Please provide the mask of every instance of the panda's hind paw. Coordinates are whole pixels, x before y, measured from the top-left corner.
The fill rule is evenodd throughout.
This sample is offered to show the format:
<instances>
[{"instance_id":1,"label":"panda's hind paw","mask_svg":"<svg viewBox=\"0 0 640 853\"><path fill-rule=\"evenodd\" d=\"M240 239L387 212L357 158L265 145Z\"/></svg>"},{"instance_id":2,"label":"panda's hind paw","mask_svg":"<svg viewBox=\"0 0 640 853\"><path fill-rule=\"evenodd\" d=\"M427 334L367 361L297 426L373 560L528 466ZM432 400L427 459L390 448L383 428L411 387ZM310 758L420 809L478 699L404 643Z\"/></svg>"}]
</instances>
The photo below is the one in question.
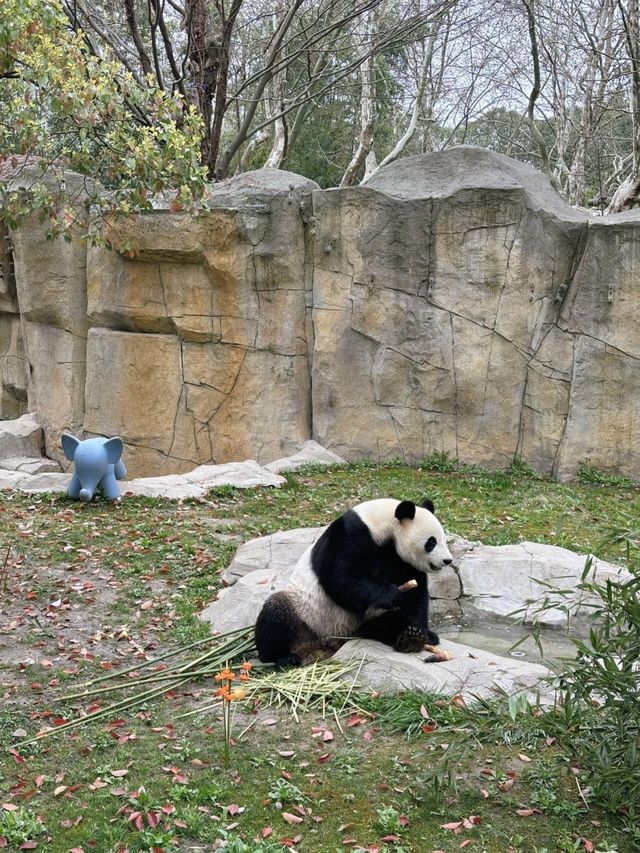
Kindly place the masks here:
<instances>
[{"instance_id":1,"label":"panda's hind paw","mask_svg":"<svg viewBox=\"0 0 640 853\"><path fill-rule=\"evenodd\" d=\"M414 625L409 625L398 636L394 645L394 650L404 653L414 653L422 651L425 641L425 635L421 629Z\"/></svg>"},{"instance_id":2,"label":"panda's hind paw","mask_svg":"<svg viewBox=\"0 0 640 853\"><path fill-rule=\"evenodd\" d=\"M429 645L434 646L438 646L440 643L440 639L438 635L434 632L429 629L426 629L424 637L425 637L424 642Z\"/></svg>"},{"instance_id":3,"label":"panda's hind paw","mask_svg":"<svg viewBox=\"0 0 640 853\"><path fill-rule=\"evenodd\" d=\"M299 655L295 653L291 653L283 657L279 658L275 661L275 666L276 670L281 670L293 667L298 667L302 665L302 661Z\"/></svg>"}]
</instances>

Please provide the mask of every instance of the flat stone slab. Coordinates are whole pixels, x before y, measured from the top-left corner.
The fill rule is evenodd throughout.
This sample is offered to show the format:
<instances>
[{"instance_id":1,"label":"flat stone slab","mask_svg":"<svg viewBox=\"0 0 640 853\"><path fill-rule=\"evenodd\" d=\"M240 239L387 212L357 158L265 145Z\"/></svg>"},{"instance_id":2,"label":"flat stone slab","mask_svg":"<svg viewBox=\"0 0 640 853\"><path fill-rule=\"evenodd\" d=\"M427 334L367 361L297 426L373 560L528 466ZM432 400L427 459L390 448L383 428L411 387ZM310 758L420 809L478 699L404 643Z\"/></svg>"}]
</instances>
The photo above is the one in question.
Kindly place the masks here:
<instances>
[{"instance_id":1,"label":"flat stone slab","mask_svg":"<svg viewBox=\"0 0 640 853\"><path fill-rule=\"evenodd\" d=\"M549 584L558 589L575 591L563 601L574 615L588 616L590 612L589 603L595 600L578 589L588 556L556 546L525 541L514 545L492 546L475 543L458 559L454 551L454 559L458 566L465 597L476 609L499 616L505 616L523 608L526 622L536 621L536 606L552 593ZM629 577L629 573L622 567L594 558L586 580L620 580ZM561 625L566 623L567 613L557 607L540 614L538 621L545 625Z\"/></svg>"},{"instance_id":2,"label":"flat stone slab","mask_svg":"<svg viewBox=\"0 0 640 853\"><path fill-rule=\"evenodd\" d=\"M216 487L228 485L240 488L251 488L259 486L267 486L278 487L286 483L286 479L271 472L253 460L246 460L242 462L234 462L216 465L201 465L188 474L183 475L187 482L202 485L207 490Z\"/></svg>"},{"instance_id":3,"label":"flat stone slab","mask_svg":"<svg viewBox=\"0 0 640 853\"><path fill-rule=\"evenodd\" d=\"M165 475L160 477L138 478L128 481L120 481L121 495L126 496L141 496L165 498L176 500L199 497L205 493L205 489L200 486L190 483L181 475Z\"/></svg>"},{"instance_id":4,"label":"flat stone slab","mask_svg":"<svg viewBox=\"0 0 640 853\"><path fill-rule=\"evenodd\" d=\"M22 472L1 471L0 476L0 489L9 488L32 494L45 493L65 493L71 478L71 473L42 473L33 475Z\"/></svg>"},{"instance_id":5,"label":"flat stone slab","mask_svg":"<svg viewBox=\"0 0 640 853\"><path fill-rule=\"evenodd\" d=\"M324 465L345 464L346 460L311 439L303 443L301 448L296 454L273 461L265 466L267 470L278 474L296 469L309 464Z\"/></svg>"},{"instance_id":6,"label":"flat stone slab","mask_svg":"<svg viewBox=\"0 0 640 853\"><path fill-rule=\"evenodd\" d=\"M26 476L23 472L4 470L0 469L0 490L11 490L18 489L19 484L24 480Z\"/></svg>"},{"instance_id":7,"label":"flat stone slab","mask_svg":"<svg viewBox=\"0 0 640 853\"><path fill-rule=\"evenodd\" d=\"M450 695L461 695L464 699L489 698L501 692L510 695L524 691L532 701L538 699L547 705L553 701L553 690L548 681L551 671L543 665L506 657L443 639L439 646L455 655L452 660L435 663L424 663L430 653L404 654L396 652L383 644L371 640L355 639L347 642L333 657L340 661L363 661L356 683L357 688L374 690L386 695L392 695L401 691L412 690Z\"/></svg>"},{"instance_id":8,"label":"flat stone slab","mask_svg":"<svg viewBox=\"0 0 640 853\"><path fill-rule=\"evenodd\" d=\"M205 495L210 489L226 485L238 488L254 488L258 486L278 487L287 482L284 478L265 469L252 459L242 462L199 466L191 472L183 475L166 475L161 477L139 478L128 481L119 481L121 495L139 495L172 499L196 498ZM46 473L28 474L23 471L4 470L0 469L0 489L14 489L29 493L66 492L72 473Z\"/></svg>"},{"instance_id":9,"label":"flat stone slab","mask_svg":"<svg viewBox=\"0 0 640 853\"><path fill-rule=\"evenodd\" d=\"M315 542L327 527L316 527L314 528L299 528L253 539L241 545L238 549L232 561L222 574L222 581L231 585L244 576L256 571L271 575L285 572L289 574L292 568L305 551Z\"/></svg>"},{"instance_id":10,"label":"flat stone slab","mask_svg":"<svg viewBox=\"0 0 640 853\"><path fill-rule=\"evenodd\" d=\"M5 470L17 471L26 474L55 473L60 473L60 464L53 460L43 457L32 457L18 456L0 459L0 469Z\"/></svg>"}]
</instances>

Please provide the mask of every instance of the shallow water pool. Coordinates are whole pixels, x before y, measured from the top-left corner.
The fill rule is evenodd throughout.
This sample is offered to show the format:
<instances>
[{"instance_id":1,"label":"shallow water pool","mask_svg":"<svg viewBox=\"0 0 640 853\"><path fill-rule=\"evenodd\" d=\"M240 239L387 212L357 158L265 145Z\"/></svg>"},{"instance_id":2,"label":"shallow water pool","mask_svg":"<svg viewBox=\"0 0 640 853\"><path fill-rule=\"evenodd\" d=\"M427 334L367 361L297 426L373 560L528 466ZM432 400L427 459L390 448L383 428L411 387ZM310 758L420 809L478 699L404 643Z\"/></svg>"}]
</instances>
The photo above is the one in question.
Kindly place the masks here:
<instances>
[{"instance_id":1,"label":"shallow water pool","mask_svg":"<svg viewBox=\"0 0 640 853\"><path fill-rule=\"evenodd\" d=\"M575 649L565 628L541 627L539 631L543 650L542 656L527 626L478 612L470 615L465 614L463 619L446 617L438 622L436 629L442 638L461 643L508 657L527 660L537 663L544 663L554 669L562 659L575 658ZM572 636L584 636L587 630L586 625L573 625ZM514 649L514 645L523 637L528 638Z\"/></svg>"}]
</instances>

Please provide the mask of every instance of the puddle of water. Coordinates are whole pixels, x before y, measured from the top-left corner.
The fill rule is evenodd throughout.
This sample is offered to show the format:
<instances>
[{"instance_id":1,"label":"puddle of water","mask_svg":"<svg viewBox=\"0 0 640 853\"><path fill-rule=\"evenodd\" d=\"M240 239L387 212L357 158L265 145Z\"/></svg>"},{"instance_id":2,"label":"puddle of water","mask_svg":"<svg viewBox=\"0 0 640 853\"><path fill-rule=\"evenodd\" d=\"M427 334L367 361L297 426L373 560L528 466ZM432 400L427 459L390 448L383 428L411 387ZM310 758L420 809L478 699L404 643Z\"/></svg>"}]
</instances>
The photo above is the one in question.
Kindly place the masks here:
<instances>
[{"instance_id":1,"label":"puddle of water","mask_svg":"<svg viewBox=\"0 0 640 853\"><path fill-rule=\"evenodd\" d=\"M540 628L540 638L543 649L542 658L538 648L526 626L484 615L478 614L465 616L464 620L445 619L438 624L437 629L441 637L504 656L527 660L553 666L563 659L575 657L575 648L565 630L549 627ZM524 636L528 638L514 650L513 645ZM584 633L574 628L574 635Z\"/></svg>"}]
</instances>

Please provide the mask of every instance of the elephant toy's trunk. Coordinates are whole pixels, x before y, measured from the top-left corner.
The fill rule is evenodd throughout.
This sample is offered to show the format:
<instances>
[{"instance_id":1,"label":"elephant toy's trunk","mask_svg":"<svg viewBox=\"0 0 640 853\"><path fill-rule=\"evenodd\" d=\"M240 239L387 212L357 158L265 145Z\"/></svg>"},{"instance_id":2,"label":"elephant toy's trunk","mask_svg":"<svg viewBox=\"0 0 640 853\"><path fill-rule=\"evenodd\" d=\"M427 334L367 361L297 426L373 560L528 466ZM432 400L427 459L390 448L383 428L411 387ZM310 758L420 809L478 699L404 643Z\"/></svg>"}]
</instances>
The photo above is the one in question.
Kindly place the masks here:
<instances>
[{"instance_id":1,"label":"elephant toy's trunk","mask_svg":"<svg viewBox=\"0 0 640 853\"><path fill-rule=\"evenodd\" d=\"M79 491L79 497L81 501L87 502L91 501L93 496L93 492L88 489L84 488Z\"/></svg>"}]
</instances>

